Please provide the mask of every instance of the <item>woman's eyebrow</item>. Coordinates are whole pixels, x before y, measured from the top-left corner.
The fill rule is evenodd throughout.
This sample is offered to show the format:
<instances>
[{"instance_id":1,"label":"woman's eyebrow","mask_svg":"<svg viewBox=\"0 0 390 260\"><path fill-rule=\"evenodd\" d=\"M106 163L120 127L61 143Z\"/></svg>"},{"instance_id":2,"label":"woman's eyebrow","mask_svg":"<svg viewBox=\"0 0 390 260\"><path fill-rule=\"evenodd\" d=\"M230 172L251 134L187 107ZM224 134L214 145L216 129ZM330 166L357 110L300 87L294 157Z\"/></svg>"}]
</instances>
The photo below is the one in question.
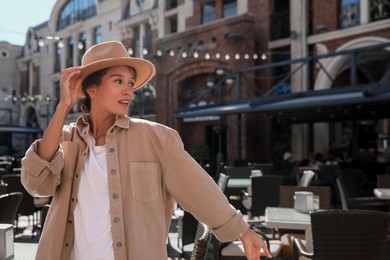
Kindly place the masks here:
<instances>
[{"instance_id":1,"label":"woman's eyebrow","mask_svg":"<svg viewBox=\"0 0 390 260\"><path fill-rule=\"evenodd\" d=\"M110 78L117 77L121 77L121 78L125 77L125 75L117 73L110 75ZM135 80L135 76L133 74L131 77L132 80Z\"/></svg>"}]
</instances>

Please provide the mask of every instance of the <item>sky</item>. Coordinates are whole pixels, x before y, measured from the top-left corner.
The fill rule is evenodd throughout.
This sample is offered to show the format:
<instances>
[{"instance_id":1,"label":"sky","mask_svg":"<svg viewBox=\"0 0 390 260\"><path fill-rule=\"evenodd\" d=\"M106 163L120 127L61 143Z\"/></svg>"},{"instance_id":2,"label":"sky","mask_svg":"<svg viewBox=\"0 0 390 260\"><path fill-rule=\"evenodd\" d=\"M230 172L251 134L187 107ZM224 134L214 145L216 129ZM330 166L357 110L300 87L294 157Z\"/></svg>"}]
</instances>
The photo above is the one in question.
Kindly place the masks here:
<instances>
[{"instance_id":1,"label":"sky","mask_svg":"<svg viewBox=\"0 0 390 260\"><path fill-rule=\"evenodd\" d=\"M0 10L0 41L6 41L12 44L20 45L24 45L27 32L29 27L34 27L44 22L49 20L51 12L57 0L0 0L1 7Z\"/></svg>"}]
</instances>

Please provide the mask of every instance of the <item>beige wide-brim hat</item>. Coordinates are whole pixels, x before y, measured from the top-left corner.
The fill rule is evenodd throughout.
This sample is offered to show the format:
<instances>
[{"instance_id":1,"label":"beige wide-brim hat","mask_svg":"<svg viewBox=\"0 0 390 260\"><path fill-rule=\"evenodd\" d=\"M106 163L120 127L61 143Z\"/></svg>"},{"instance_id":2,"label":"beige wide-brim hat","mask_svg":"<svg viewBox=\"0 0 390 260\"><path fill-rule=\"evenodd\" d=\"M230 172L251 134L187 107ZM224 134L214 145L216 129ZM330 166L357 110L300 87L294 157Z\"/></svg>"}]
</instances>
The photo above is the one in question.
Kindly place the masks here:
<instances>
[{"instance_id":1,"label":"beige wide-brim hat","mask_svg":"<svg viewBox=\"0 0 390 260\"><path fill-rule=\"evenodd\" d=\"M99 70L110 67L115 66L128 66L134 68L136 72L136 78L134 87L134 90L138 89L143 86L154 76L155 72L155 67L152 63L145 59L137 58L130 57L126 49L122 43L117 41L107 41L95 45L88 49L83 56L82 60L81 69L81 77L82 81L87 77L93 73ZM82 88L80 88L78 96L80 98L84 98L85 96L82 91Z\"/></svg>"}]
</instances>

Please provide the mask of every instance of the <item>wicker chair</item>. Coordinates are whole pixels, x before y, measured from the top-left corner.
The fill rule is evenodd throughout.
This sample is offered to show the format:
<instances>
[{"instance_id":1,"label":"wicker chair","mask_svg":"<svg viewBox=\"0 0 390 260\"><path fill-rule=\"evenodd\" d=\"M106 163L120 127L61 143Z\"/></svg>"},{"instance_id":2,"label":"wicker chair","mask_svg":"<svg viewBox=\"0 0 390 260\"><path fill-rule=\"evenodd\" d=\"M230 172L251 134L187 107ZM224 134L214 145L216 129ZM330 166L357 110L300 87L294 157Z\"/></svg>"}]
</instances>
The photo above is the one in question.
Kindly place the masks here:
<instances>
[{"instance_id":1,"label":"wicker chair","mask_svg":"<svg viewBox=\"0 0 390 260\"><path fill-rule=\"evenodd\" d=\"M298 259L300 254L306 257L318 260L343 260L348 259L361 260L365 259L376 260L382 260L384 256L385 245L388 237L390 218L390 214L384 212L361 210L331 210L329 211L320 211L311 213L311 219L313 246L313 252L308 252L300 239L294 238L294 259Z\"/></svg>"},{"instance_id":2,"label":"wicker chair","mask_svg":"<svg viewBox=\"0 0 390 260\"><path fill-rule=\"evenodd\" d=\"M18 210L23 197L23 193L19 192L13 192L6 194L0 195L0 208L2 209L0 215L0 223L13 224L15 220L16 216Z\"/></svg>"},{"instance_id":3,"label":"wicker chair","mask_svg":"<svg viewBox=\"0 0 390 260\"><path fill-rule=\"evenodd\" d=\"M375 197L376 196L366 197L351 197L346 187L345 186L344 178L343 176L339 176L336 180L337 186L337 190L341 201L341 205L342 209L346 210L347 209L363 209L370 210L385 211L389 211L389 205L390 205L387 201L381 200Z\"/></svg>"},{"instance_id":4,"label":"wicker chair","mask_svg":"<svg viewBox=\"0 0 390 260\"><path fill-rule=\"evenodd\" d=\"M198 222L196 234L194 243L194 247L191 256L191 260L205 260L207 257L208 251L210 244L212 236L211 230L204 223Z\"/></svg>"}]
</instances>

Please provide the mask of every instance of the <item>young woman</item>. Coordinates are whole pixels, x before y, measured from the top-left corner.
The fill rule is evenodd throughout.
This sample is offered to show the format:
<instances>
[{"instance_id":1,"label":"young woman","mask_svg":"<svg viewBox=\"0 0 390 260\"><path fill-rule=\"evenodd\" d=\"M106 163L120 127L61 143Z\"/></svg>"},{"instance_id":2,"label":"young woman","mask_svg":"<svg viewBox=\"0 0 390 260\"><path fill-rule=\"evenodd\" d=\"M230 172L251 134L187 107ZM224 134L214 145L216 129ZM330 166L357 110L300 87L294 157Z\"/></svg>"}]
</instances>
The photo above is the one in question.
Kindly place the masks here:
<instances>
[{"instance_id":1,"label":"young woman","mask_svg":"<svg viewBox=\"0 0 390 260\"><path fill-rule=\"evenodd\" d=\"M60 100L52 119L42 138L35 141L27 152L22 162L22 181L27 190L35 196L52 196L51 208L46 219L37 254L37 259L167 259L166 242L175 201L183 208L213 229L215 236L223 242L241 238L248 259L259 259L261 249L271 258L264 241L248 227L239 211L233 208L211 178L185 151L178 133L172 129L162 125L144 120L132 119L127 116L129 107L135 90L147 83L154 76L155 68L149 61L130 57L122 43L113 41L98 44L90 48L84 55L81 67L72 67L62 71L61 92ZM82 108L85 114L74 123L64 126L68 114L79 98L83 99Z\"/></svg>"}]
</instances>

